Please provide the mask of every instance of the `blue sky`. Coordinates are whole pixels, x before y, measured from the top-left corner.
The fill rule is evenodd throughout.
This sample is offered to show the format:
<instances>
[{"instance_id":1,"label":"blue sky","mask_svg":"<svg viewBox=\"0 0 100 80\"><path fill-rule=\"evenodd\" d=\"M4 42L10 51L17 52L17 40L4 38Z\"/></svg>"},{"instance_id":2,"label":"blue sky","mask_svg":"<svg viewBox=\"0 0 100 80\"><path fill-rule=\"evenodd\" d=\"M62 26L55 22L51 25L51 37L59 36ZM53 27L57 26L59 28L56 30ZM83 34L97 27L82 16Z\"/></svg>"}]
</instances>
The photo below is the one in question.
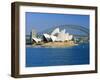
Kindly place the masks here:
<instances>
[{"instance_id":1,"label":"blue sky","mask_svg":"<svg viewBox=\"0 0 100 80\"><path fill-rule=\"evenodd\" d=\"M29 34L30 33L32 29L36 30L36 32L40 32L51 27L55 26L59 25L57 26L62 25L69 24L74 25L78 25L82 26L86 28L89 28L89 15L80 15L66 14L58 14L44 13L38 13L30 12L26 12L25 17L26 15L26 34Z\"/></svg>"}]
</instances>

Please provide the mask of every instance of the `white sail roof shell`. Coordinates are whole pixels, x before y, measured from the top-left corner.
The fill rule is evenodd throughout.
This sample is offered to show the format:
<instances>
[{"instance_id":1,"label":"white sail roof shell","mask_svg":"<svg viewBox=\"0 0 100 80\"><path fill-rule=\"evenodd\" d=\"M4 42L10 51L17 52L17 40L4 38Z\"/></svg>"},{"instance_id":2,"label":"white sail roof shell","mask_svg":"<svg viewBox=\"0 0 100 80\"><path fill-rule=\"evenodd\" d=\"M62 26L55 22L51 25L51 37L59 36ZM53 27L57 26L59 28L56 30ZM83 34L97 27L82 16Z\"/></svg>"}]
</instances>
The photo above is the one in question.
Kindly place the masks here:
<instances>
[{"instance_id":1,"label":"white sail roof shell","mask_svg":"<svg viewBox=\"0 0 100 80\"><path fill-rule=\"evenodd\" d=\"M48 34L43 34L45 38L50 38L50 35Z\"/></svg>"},{"instance_id":2,"label":"white sail roof shell","mask_svg":"<svg viewBox=\"0 0 100 80\"><path fill-rule=\"evenodd\" d=\"M33 37L32 39L36 42L37 42L37 43L41 41L41 40L42 39L38 38Z\"/></svg>"},{"instance_id":3,"label":"white sail roof shell","mask_svg":"<svg viewBox=\"0 0 100 80\"><path fill-rule=\"evenodd\" d=\"M62 32L60 33L64 33L65 35L66 30L64 29L60 31Z\"/></svg>"},{"instance_id":4,"label":"white sail roof shell","mask_svg":"<svg viewBox=\"0 0 100 80\"><path fill-rule=\"evenodd\" d=\"M57 40L57 37L52 35L50 36L53 42Z\"/></svg>"},{"instance_id":5,"label":"white sail roof shell","mask_svg":"<svg viewBox=\"0 0 100 80\"><path fill-rule=\"evenodd\" d=\"M54 35L60 32L59 28L57 28L50 34L53 35Z\"/></svg>"}]
</instances>

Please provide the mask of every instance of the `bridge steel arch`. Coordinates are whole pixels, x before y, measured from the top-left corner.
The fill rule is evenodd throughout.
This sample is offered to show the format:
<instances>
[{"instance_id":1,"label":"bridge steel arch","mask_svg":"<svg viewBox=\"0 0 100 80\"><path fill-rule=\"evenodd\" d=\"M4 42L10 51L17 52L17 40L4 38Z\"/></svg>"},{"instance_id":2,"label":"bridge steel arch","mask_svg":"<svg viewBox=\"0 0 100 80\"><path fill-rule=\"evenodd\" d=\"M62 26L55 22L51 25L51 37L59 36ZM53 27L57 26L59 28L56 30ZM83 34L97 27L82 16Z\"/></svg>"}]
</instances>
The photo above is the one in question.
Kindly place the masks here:
<instances>
[{"instance_id":1,"label":"bridge steel arch","mask_svg":"<svg viewBox=\"0 0 100 80\"><path fill-rule=\"evenodd\" d=\"M55 28L65 29L69 30L68 29L78 30L81 31L86 34L84 37L89 37L89 29L86 28L82 26L76 25L58 25L60 26L55 26L45 30L45 31L40 32L39 34L47 33L51 33ZM74 35L76 36L83 36L81 35L77 34L79 35ZM75 34L71 34L73 35Z\"/></svg>"}]
</instances>

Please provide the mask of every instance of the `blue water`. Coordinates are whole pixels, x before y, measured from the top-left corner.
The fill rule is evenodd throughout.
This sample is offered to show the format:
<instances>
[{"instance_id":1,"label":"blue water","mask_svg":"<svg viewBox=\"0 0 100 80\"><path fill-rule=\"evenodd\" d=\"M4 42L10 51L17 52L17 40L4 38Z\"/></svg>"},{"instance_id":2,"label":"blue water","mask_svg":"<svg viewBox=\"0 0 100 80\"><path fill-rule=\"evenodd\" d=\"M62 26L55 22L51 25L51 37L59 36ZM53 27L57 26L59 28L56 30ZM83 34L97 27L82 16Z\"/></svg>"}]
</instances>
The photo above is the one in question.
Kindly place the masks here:
<instances>
[{"instance_id":1,"label":"blue water","mask_svg":"<svg viewBox=\"0 0 100 80\"><path fill-rule=\"evenodd\" d=\"M63 65L76 65L89 64L89 44L81 44L73 47L63 48L40 48L26 47L26 67L34 67L38 66L36 67L43 66L55 66L60 65L58 66Z\"/></svg>"}]
</instances>

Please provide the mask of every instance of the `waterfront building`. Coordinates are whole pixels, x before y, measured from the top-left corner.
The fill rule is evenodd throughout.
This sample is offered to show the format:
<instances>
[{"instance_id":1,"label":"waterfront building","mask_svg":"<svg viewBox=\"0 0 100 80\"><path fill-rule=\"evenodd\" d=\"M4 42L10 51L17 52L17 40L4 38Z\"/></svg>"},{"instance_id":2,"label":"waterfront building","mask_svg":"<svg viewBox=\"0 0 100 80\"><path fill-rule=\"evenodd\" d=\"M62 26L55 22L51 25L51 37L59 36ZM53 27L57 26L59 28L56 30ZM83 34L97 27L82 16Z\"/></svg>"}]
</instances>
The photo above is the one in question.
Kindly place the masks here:
<instances>
[{"instance_id":1,"label":"waterfront building","mask_svg":"<svg viewBox=\"0 0 100 80\"><path fill-rule=\"evenodd\" d=\"M52 35L47 34L43 34L43 38L44 37L46 41L54 41L52 42L57 41L67 41L72 40L73 36L73 35L68 34L70 33L64 33L66 32L65 29L64 29L60 31L60 30L61 29L57 28L50 34Z\"/></svg>"}]
</instances>

